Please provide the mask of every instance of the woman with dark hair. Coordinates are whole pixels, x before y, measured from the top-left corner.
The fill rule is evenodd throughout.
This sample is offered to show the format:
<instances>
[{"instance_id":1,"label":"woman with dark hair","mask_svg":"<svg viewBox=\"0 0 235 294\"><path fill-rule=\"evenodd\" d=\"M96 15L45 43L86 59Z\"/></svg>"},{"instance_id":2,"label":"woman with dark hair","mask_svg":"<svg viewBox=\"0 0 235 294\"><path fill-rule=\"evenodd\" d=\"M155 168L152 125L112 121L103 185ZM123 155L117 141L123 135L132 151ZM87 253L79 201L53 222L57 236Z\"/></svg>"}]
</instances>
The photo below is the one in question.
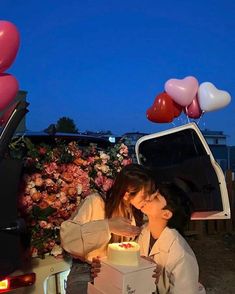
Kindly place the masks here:
<instances>
[{"instance_id":1,"label":"woman with dark hair","mask_svg":"<svg viewBox=\"0 0 235 294\"><path fill-rule=\"evenodd\" d=\"M175 183L160 183L154 198L141 208L142 212L147 215L148 221L141 233L138 241L141 251L141 255L151 257L161 269L161 274L157 285L158 293L164 294L169 293L180 294L184 293L191 294L205 293L204 287L198 283L199 271L197 260L192 250L182 235L183 231L191 216L191 203L186 192Z\"/></svg>"},{"instance_id":2,"label":"woman with dark hair","mask_svg":"<svg viewBox=\"0 0 235 294\"><path fill-rule=\"evenodd\" d=\"M110 242L116 242L127 241L141 233L139 228L142 224L143 215L140 211L155 190L155 182L149 169L137 164L131 164L126 166L120 171L115 180L113 186L107 194L104 200L99 194L95 193L85 198L73 216L68 220L62 223L60 232L62 247L74 257L73 262L67 281L66 294L78 293L82 294L87 292L87 285L90 280L90 264L86 261L91 261L93 257L101 257L106 256L107 244Z\"/></svg>"}]
</instances>

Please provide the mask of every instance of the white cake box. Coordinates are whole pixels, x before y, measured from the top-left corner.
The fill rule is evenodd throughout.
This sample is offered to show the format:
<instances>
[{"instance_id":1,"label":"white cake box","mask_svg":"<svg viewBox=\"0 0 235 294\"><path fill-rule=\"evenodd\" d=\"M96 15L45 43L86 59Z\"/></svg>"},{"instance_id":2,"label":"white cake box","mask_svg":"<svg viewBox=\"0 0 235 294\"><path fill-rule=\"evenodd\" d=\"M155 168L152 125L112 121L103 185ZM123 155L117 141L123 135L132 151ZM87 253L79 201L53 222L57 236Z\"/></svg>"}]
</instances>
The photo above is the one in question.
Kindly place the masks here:
<instances>
[{"instance_id":1,"label":"white cake box","mask_svg":"<svg viewBox=\"0 0 235 294\"><path fill-rule=\"evenodd\" d=\"M156 264L152 262L142 258L141 257L138 266L127 266L115 265L111 263L105 258L101 260L101 270L97 277L95 278L93 287L90 287L93 292L88 289L88 294L98 293L111 294L150 294L156 291L156 287L154 279L152 276L156 267ZM101 292L94 292L96 290Z\"/></svg>"},{"instance_id":2,"label":"white cake box","mask_svg":"<svg viewBox=\"0 0 235 294\"><path fill-rule=\"evenodd\" d=\"M105 293L96 288L93 284L89 282L88 285L87 293L90 294L105 294Z\"/></svg>"}]
</instances>

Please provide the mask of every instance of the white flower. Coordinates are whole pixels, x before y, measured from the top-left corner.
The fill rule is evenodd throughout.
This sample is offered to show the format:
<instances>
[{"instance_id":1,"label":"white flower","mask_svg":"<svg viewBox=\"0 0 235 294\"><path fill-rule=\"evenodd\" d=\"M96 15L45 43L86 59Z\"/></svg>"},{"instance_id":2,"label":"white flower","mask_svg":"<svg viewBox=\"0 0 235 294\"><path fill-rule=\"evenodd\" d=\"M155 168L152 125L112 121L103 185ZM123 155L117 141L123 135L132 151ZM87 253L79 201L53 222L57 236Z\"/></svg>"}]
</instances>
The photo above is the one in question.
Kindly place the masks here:
<instances>
[{"instance_id":1,"label":"white flower","mask_svg":"<svg viewBox=\"0 0 235 294\"><path fill-rule=\"evenodd\" d=\"M108 161L110 158L110 156L102 151L100 151L100 158L105 161Z\"/></svg>"},{"instance_id":2,"label":"white flower","mask_svg":"<svg viewBox=\"0 0 235 294\"><path fill-rule=\"evenodd\" d=\"M63 249L59 245L55 244L52 249L51 251L51 255L56 256L61 255L63 253Z\"/></svg>"},{"instance_id":3,"label":"white flower","mask_svg":"<svg viewBox=\"0 0 235 294\"><path fill-rule=\"evenodd\" d=\"M105 174L109 172L110 168L109 170L109 166L102 164L104 165L97 164L96 163L95 168Z\"/></svg>"},{"instance_id":4,"label":"white flower","mask_svg":"<svg viewBox=\"0 0 235 294\"><path fill-rule=\"evenodd\" d=\"M35 186L35 182L33 181L29 181L31 182L28 182L27 186L30 188L36 187Z\"/></svg>"},{"instance_id":5,"label":"white flower","mask_svg":"<svg viewBox=\"0 0 235 294\"><path fill-rule=\"evenodd\" d=\"M109 169L109 166L105 165L101 165L100 168L101 171L103 171L101 172L105 174L108 173Z\"/></svg>"},{"instance_id":6,"label":"white flower","mask_svg":"<svg viewBox=\"0 0 235 294\"><path fill-rule=\"evenodd\" d=\"M31 188L29 191L30 196L34 195L33 194L37 192L36 188Z\"/></svg>"},{"instance_id":7,"label":"white flower","mask_svg":"<svg viewBox=\"0 0 235 294\"><path fill-rule=\"evenodd\" d=\"M82 187L83 188L81 184L78 184L77 187L77 194L80 195L82 194L82 189L83 191Z\"/></svg>"}]
</instances>

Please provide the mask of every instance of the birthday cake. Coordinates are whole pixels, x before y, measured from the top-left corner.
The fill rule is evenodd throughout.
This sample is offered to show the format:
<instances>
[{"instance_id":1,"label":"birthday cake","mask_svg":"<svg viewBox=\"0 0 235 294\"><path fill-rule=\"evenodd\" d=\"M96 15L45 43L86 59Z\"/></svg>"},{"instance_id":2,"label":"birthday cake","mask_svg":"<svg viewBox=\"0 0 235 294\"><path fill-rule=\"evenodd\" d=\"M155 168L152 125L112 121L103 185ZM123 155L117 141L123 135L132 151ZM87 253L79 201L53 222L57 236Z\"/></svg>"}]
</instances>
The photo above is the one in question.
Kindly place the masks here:
<instances>
[{"instance_id":1,"label":"birthday cake","mask_svg":"<svg viewBox=\"0 0 235 294\"><path fill-rule=\"evenodd\" d=\"M123 242L121 243L113 243L108 245L107 257L101 259L101 270L97 277L94 280L94 284L88 282L88 294L129 294L133 293L138 294L150 294L155 292L156 288L155 281L152 276L156 267L154 263L140 257L140 247L137 243L133 242Z\"/></svg>"},{"instance_id":2,"label":"birthday cake","mask_svg":"<svg viewBox=\"0 0 235 294\"><path fill-rule=\"evenodd\" d=\"M120 243L113 243L108 245L108 248L107 259L110 263L118 265L131 266L137 266L139 265L140 251L140 247L137 243L133 242L124 242Z\"/></svg>"}]
</instances>

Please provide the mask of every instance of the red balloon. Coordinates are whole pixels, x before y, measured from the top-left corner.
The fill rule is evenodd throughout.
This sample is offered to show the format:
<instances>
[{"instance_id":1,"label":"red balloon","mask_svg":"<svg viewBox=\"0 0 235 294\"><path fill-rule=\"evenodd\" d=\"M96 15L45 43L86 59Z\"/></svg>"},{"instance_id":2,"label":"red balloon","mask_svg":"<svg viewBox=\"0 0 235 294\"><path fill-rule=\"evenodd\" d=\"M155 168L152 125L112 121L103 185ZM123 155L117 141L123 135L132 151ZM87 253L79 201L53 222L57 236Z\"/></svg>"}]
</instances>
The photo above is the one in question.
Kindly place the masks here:
<instances>
[{"instance_id":1,"label":"red balloon","mask_svg":"<svg viewBox=\"0 0 235 294\"><path fill-rule=\"evenodd\" d=\"M174 115L175 118L179 116L180 116L181 113L183 109L183 107L175 102L176 101L173 101Z\"/></svg>"},{"instance_id":2,"label":"red balloon","mask_svg":"<svg viewBox=\"0 0 235 294\"><path fill-rule=\"evenodd\" d=\"M14 61L18 51L19 47L20 40L20 36L16 26L12 23L8 21L0 21L0 73L6 71L11 65Z\"/></svg>"},{"instance_id":3,"label":"red balloon","mask_svg":"<svg viewBox=\"0 0 235 294\"><path fill-rule=\"evenodd\" d=\"M184 111L189 118L191 118L196 119L201 117L202 113L202 111L199 104L197 96L195 96L191 104L190 105L185 107Z\"/></svg>"},{"instance_id":4,"label":"red balloon","mask_svg":"<svg viewBox=\"0 0 235 294\"><path fill-rule=\"evenodd\" d=\"M173 100L171 98L168 94L164 92L156 96L155 100L152 106L147 110L146 115L148 119L149 120L156 123L167 123L172 122L175 116L174 108L173 104Z\"/></svg>"},{"instance_id":5,"label":"red balloon","mask_svg":"<svg viewBox=\"0 0 235 294\"><path fill-rule=\"evenodd\" d=\"M15 77L9 74L0 74L0 111L2 111L13 101L17 94L19 89L19 86L17 81Z\"/></svg>"}]
</instances>

